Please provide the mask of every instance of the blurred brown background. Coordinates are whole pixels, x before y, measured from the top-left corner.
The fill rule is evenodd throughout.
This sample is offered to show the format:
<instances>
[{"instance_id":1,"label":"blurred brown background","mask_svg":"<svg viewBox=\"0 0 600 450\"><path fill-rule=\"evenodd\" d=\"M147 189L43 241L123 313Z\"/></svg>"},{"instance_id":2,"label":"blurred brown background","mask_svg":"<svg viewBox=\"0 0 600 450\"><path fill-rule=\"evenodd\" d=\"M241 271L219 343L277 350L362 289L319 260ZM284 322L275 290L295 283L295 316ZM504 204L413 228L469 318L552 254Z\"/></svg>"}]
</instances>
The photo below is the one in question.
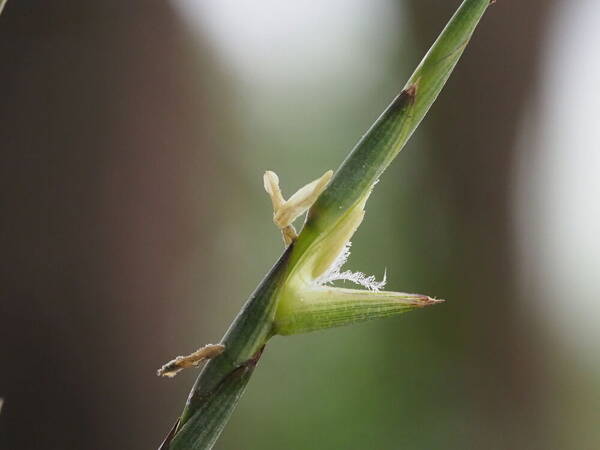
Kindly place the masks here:
<instances>
[{"instance_id":1,"label":"blurred brown background","mask_svg":"<svg viewBox=\"0 0 600 450\"><path fill-rule=\"evenodd\" d=\"M181 409L196 374L192 370L172 380L158 380L154 372L165 360L219 339L243 301L282 250L260 179L264 170L275 169L288 193L338 163L396 93L459 3L427 0L334 0L322 3L215 0L101 2L9 1L0 19L0 134L3 173L1 239L4 258L0 306L0 397L4 399L0 420L0 449L155 449ZM497 2L488 12L449 83L418 132L377 186L354 244L350 267L379 275L387 268L390 289L428 293L448 300L445 305L393 319L290 338L274 338L217 449L597 449L600 445L600 375L597 272L600 266L599 143L598 137L600 64L592 56L599 38L600 4L592 0Z\"/></svg>"}]
</instances>

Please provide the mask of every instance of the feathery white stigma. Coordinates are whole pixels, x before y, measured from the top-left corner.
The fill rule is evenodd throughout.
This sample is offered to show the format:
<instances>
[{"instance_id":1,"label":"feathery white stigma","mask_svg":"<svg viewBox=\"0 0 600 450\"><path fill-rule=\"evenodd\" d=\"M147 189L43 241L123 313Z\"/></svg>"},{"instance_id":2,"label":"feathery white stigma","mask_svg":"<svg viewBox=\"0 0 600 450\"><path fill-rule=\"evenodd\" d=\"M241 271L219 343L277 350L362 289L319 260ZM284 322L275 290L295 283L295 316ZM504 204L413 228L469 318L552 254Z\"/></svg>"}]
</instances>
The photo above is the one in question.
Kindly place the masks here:
<instances>
[{"instance_id":1,"label":"feathery white stigma","mask_svg":"<svg viewBox=\"0 0 600 450\"><path fill-rule=\"evenodd\" d=\"M368 276L361 272L354 272L347 270L342 272L341 270L343 266L347 261L350 255L350 250L351 242L348 242L342 250L327 272L317 279L316 282L319 285L329 284L335 281L348 281L364 287L371 291L377 292L385 287L386 281L386 272L385 272L382 280L378 282L373 274Z\"/></svg>"}]
</instances>

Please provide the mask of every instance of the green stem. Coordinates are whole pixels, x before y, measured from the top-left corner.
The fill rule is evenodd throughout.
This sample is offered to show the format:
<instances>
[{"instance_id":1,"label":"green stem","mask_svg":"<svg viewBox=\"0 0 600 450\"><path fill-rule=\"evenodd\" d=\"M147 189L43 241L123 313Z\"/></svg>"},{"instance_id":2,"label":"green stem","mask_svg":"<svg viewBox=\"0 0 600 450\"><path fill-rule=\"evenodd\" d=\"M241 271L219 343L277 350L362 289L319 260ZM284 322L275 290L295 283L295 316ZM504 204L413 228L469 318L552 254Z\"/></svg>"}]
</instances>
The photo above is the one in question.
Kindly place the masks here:
<instances>
[{"instance_id":1,"label":"green stem","mask_svg":"<svg viewBox=\"0 0 600 450\"><path fill-rule=\"evenodd\" d=\"M374 183L402 148L422 119L438 95L463 51L483 13L489 5L490 0L465 0L415 71L402 91L359 142L339 168L330 184L310 210L306 223L296 242L287 249L247 302L221 341L225 348L224 352L206 365L201 372L193 388L174 434L165 441L162 448L171 450L210 449L218 437L244 390L265 345L274 332L274 319L280 292L290 274L302 264L303 258L314 243L333 230L360 202L365 200ZM399 305L396 301L388 306L397 310ZM381 307L382 316L390 310Z\"/></svg>"},{"instance_id":2,"label":"green stem","mask_svg":"<svg viewBox=\"0 0 600 450\"><path fill-rule=\"evenodd\" d=\"M225 347L225 351L204 366L189 396L178 426L177 431L169 449L199 449L212 447L204 439L216 439L220 433L243 391L260 356L262 349L272 334L272 326L277 304L277 295L287 271L289 259L293 246L289 246L244 306L226 333L221 342ZM203 429L202 439L198 438L197 431ZM215 420L215 416L223 417L223 420Z\"/></svg>"},{"instance_id":3,"label":"green stem","mask_svg":"<svg viewBox=\"0 0 600 450\"><path fill-rule=\"evenodd\" d=\"M315 229L315 234L319 234L329 229L371 189L373 185L404 146L439 94L463 52L485 10L490 4L490 0L465 0L458 9L412 75L401 92L392 102L360 140L336 172L331 182L312 208L305 227Z\"/></svg>"}]
</instances>

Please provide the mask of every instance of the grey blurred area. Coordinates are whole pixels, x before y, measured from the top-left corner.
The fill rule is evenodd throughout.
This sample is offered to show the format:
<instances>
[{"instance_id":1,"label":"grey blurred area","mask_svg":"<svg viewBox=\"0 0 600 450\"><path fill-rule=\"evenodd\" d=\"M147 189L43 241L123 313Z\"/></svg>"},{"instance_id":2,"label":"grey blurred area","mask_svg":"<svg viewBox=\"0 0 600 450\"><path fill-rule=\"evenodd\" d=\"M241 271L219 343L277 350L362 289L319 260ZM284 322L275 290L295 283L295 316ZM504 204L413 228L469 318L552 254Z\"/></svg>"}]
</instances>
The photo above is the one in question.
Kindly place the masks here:
<instances>
[{"instance_id":1,"label":"grey blurred area","mask_svg":"<svg viewBox=\"0 0 600 450\"><path fill-rule=\"evenodd\" d=\"M4 261L0 318L2 328L0 394L5 400L0 419L0 447L4 449L62 449L151 448L157 445L176 411L175 404L161 412L172 397L182 404L188 386L172 386L156 377L155 370L176 351L184 351L181 331L199 322L187 321L192 304L185 299L188 266L199 272L210 270L212 216L197 211L210 211L213 200L210 181L219 147L215 134L207 86L212 58L190 39L169 5L161 1L60 2L9 2L0 18L0 89L0 134L2 142L2 245Z\"/></svg>"},{"instance_id":2,"label":"grey blurred area","mask_svg":"<svg viewBox=\"0 0 600 450\"><path fill-rule=\"evenodd\" d=\"M0 242L4 258L0 306L0 399L0 449L155 449L178 416L196 374L192 369L172 380L157 379L155 371L166 360L219 339L245 299L283 249L260 180L265 169L277 171L286 194L338 164L396 93L459 3L428 0L334 0L320 4L268 1L200 0L101 2L9 1L0 19L0 145L2 157ZM556 96L555 82L573 74L561 63L567 56L590 86L600 70L585 51L599 36L590 17L600 18L600 8L591 1L498 1L487 13L451 79L421 127L378 184L368 206L365 222L354 238L350 268L380 275L387 269L389 289L424 293L447 299L445 304L385 321L273 340L216 449L596 449L600 444L600 367L597 326L585 320L599 311L594 276L600 266L600 214L594 200L600 186L593 177L577 177L586 166L600 168L594 123L600 99L594 89L573 89ZM576 150L555 148L572 129L581 137ZM566 213L580 215L581 220L564 221Z\"/></svg>"}]
</instances>

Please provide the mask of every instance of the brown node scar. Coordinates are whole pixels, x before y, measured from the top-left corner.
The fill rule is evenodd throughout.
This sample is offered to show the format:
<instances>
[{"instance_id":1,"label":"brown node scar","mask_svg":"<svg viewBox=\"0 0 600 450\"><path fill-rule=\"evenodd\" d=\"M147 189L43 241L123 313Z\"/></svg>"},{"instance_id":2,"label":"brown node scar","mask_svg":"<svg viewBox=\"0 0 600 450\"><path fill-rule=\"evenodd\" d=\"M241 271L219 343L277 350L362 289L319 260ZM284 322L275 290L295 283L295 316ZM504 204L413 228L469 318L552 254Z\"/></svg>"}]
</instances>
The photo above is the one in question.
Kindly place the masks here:
<instances>
[{"instance_id":1,"label":"brown node scar","mask_svg":"<svg viewBox=\"0 0 600 450\"><path fill-rule=\"evenodd\" d=\"M412 84L407 88L403 91L411 98L414 98L416 95L418 87L418 82Z\"/></svg>"},{"instance_id":2,"label":"brown node scar","mask_svg":"<svg viewBox=\"0 0 600 450\"><path fill-rule=\"evenodd\" d=\"M171 378L178 374L182 369L193 367L197 367L200 363L206 359L211 359L221 354L225 350L225 346L220 344L209 344L186 356L179 356L163 365L157 372L157 375Z\"/></svg>"}]
</instances>

